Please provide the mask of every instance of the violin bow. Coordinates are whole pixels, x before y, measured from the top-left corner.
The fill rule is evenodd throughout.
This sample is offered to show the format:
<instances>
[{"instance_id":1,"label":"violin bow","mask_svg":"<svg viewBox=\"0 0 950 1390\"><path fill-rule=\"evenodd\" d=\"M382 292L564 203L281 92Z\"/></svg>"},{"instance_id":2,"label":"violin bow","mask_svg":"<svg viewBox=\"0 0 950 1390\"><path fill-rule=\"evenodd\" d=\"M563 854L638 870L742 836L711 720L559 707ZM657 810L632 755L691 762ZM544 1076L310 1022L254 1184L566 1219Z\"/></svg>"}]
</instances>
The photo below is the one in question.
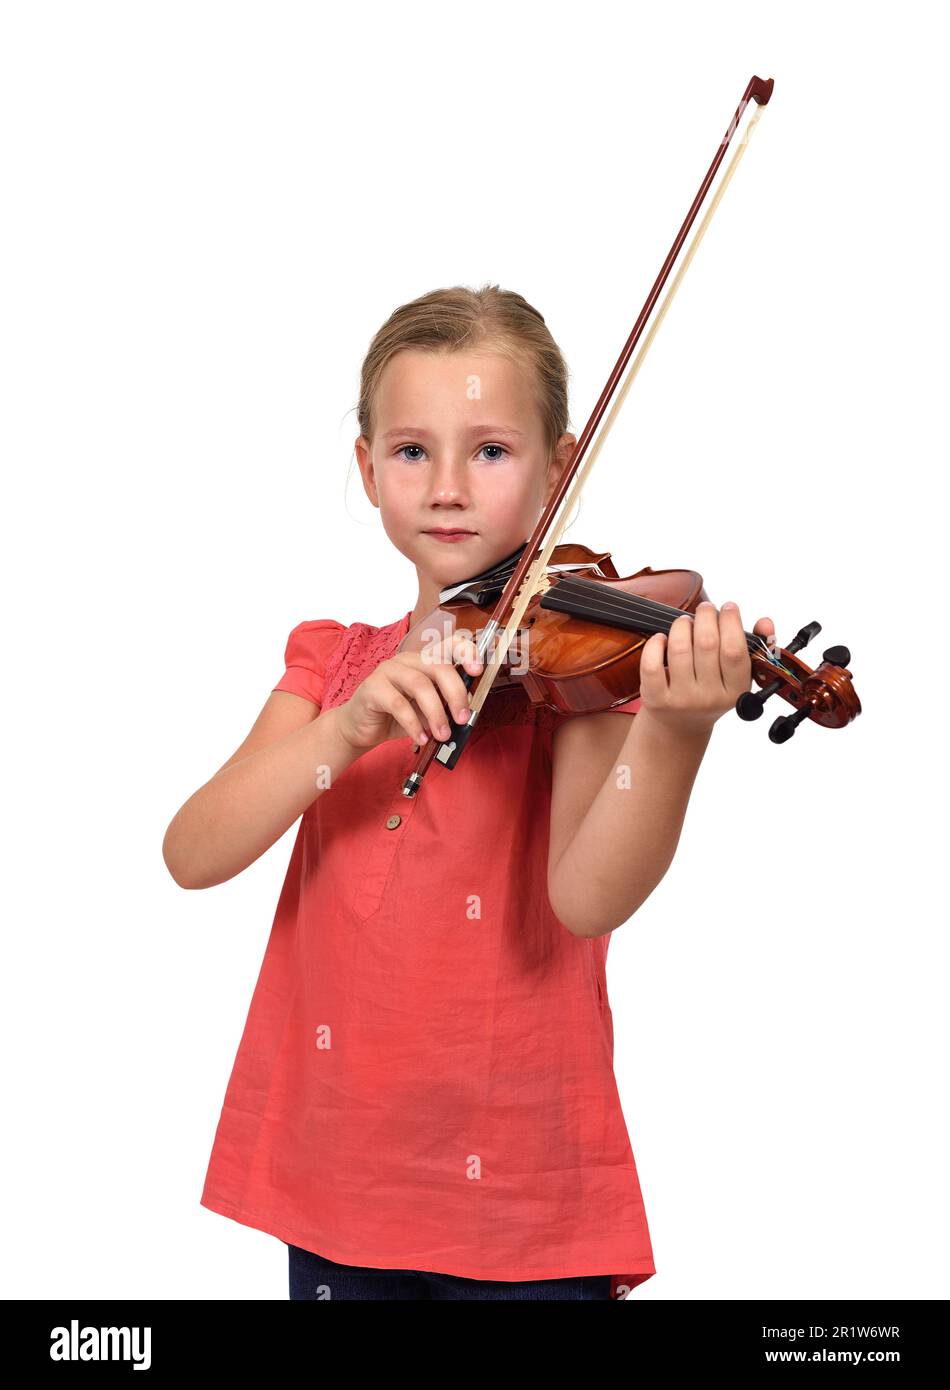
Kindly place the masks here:
<instances>
[{"instance_id":1,"label":"violin bow","mask_svg":"<svg viewBox=\"0 0 950 1390\"><path fill-rule=\"evenodd\" d=\"M483 668L476 678L457 665L456 669L472 694L470 714L465 724L451 722L448 740L430 740L420 752L416 763L402 785L403 795L415 796L433 759L453 769L466 744L532 598L549 587L547 565L605 441L661 323L747 145L750 136L773 92L774 80L752 76L695 197L602 392L574 448L569 461L532 534L524 546L487 625L479 633L477 645ZM626 369L736 132L743 115L750 102L756 107L737 146L631 367ZM627 376L585 462L589 445L626 370ZM754 701L762 701L784 684L780 676L765 690L745 693ZM744 718L756 718L761 712L761 702L754 713L746 700ZM806 707L788 718L796 721L809 715ZM767 660L774 660L763 639L759 638ZM800 639L806 631L819 630L816 623L798 633ZM833 653L848 655L845 648L832 648Z\"/></svg>"}]
</instances>

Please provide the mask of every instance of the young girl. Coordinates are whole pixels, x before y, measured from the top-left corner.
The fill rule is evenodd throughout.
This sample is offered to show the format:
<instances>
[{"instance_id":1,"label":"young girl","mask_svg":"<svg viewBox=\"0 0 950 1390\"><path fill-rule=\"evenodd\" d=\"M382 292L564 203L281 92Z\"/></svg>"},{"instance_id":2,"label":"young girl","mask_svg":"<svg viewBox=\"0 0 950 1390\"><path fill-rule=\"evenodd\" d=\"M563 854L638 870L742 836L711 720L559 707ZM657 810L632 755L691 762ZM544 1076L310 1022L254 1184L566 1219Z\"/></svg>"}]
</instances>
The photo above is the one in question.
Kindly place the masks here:
<instances>
[{"instance_id":1,"label":"young girl","mask_svg":"<svg viewBox=\"0 0 950 1390\"><path fill-rule=\"evenodd\" d=\"M464 723L470 694L453 664L480 671L472 634L453 633L437 651L398 651L409 630L437 609L440 595L508 557L529 537L571 454L565 363L540 314L518 294L487 286L437 290L397 309L374 337L362 368L356 449L363 484L390 540L415 566L419 592L413 608L383 627L328 618L302 622L288 635L284 673L241 747L174 817L163 844L166 866L182 887L210 887L241 872L303 816L222 1109L201 1199L204 1207L277 1237L289 1246L291 1298L618 1299L656 1272L637 1172L613 1073L613 1031L604 970L610 934L646 900L671 864L694 780L715 722L751 684L751 666L737 607L705 603L643 646L640 697L610 712L569 717L530 704L520 687L493 690L453 771L432 762L416 797L404 796L402 786L426 738L447 739L446 710Z\"/></svg>"}]
</instances>

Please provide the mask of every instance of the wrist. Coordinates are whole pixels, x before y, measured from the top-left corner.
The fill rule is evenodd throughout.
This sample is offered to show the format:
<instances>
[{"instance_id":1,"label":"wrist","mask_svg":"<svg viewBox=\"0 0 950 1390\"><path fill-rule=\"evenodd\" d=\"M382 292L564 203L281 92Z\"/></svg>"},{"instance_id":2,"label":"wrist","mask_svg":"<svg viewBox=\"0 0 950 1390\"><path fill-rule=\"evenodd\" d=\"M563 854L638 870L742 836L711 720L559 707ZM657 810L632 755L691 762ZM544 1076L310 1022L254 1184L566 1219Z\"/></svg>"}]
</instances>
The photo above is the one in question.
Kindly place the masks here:
<instances>
[{"instance_id":1,"label":"wrist","mask_svg":"<svg viewBox=\"0 0 950 1390\"><path fill-rule=\"evenodd\" d=\"M635 721L640 728L646 728L648 737L653 741L677 746L690 745L702 748L709 741L715 722L706 720L688 721L675 712L653 711L642 705Z\"/></svg>"},{"instance_id":2,"label":"wrist","mask_svg":"<svg viewBox=\"0 0 950 1390\"><path fill-rule=\"evenodd\" d=\"M360 756L365 750L351 743L346 736L342 715L343 706L336 706L331 709L321 712L312 727L318 730L316 737L323 739L329 734L334 746L333 759L334 770L342 771Z\"/></svg>"}]
</instances>

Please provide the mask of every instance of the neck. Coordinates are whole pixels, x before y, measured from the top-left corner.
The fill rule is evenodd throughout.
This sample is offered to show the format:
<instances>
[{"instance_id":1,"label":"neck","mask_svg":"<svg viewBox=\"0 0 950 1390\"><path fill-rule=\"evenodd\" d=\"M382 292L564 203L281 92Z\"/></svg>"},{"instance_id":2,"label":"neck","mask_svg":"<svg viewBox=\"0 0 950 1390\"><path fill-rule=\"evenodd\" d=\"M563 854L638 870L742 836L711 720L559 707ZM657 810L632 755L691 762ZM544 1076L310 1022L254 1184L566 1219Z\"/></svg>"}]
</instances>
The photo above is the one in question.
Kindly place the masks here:
<instances>
[{"instance_id":1,"label":"neck","mask_svg":"<svg viewBox=\"0 0 950 1390\"><path fill-rule=\"evenodd\" d=\"M418 572L419 589L418 596L410 620L410 627L414 626L439 606L439 595L444 584Z\"/></svg>"}]
</instances>

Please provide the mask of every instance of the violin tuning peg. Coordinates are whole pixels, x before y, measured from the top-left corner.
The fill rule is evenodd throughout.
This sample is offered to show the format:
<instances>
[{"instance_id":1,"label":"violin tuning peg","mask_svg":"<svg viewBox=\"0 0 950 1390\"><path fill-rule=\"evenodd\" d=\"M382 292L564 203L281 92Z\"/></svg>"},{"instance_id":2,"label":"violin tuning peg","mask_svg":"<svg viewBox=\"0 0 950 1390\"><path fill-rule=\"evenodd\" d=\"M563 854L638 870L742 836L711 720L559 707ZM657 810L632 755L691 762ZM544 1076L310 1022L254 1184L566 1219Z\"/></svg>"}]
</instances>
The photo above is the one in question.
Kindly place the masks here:
<instances>
[{"instance_id":1,"label":"violin tuning peg","mask_svg":"<svg viewBox=\"0 0 950 1390\"><path fill-rule=\"evenodd\" d=\"M823 653L823 661L840 668L847 668L851 660L851 655L849 650L846 646L838 645L826 649Z\"/></svg>"},{"instance_id":2,"label":"violin tuning peg","mask_svg":"<svg viewBox=\"0 0 950 1390\"><path fill-rule=\"evenodd\" d=\"M764 702L768 697L764 695L763 691L746 691L738 697L735 707L736 711L740 718L746 721L753 721L759 718L762 713Z\"/></svg>"},{"instance_id":3,"label":"violin tuning peg","mask_svg":"<svg viewBox=\"0 0 950 1390\"><path fill-rule=\"evenodd\" d=\"M821 625L816 620L801 628L792 641L784 650L793 654L804 648L821 630Z\"/></svg>"},{"instance_id":4,"label":"violin tuning peg","mask_svg":"<svg viewBox=\"0 0 950 1390\"><path fill-rule=\"evenodd\" d=\"M758 719L761 715L765 702L781 688L782 681L777 678L759 690L743 692L738 698L735 705L736 711L740 718L746 721L752 721Z\"/></svg>"},{"instance_id":5,"label":"violin tuning peg","mask_svg":"<svg viewBox=\"0 0 950 1390\"><path fill-rule=\"evenodd\" d=\"M790 715L778 718L773 723L769 731L769 738L773 743L780 744L785 742L792 737L798 725L808 718L811 712L810 707L806 705L796 710Z\"/></svg>"}]
</instances>

